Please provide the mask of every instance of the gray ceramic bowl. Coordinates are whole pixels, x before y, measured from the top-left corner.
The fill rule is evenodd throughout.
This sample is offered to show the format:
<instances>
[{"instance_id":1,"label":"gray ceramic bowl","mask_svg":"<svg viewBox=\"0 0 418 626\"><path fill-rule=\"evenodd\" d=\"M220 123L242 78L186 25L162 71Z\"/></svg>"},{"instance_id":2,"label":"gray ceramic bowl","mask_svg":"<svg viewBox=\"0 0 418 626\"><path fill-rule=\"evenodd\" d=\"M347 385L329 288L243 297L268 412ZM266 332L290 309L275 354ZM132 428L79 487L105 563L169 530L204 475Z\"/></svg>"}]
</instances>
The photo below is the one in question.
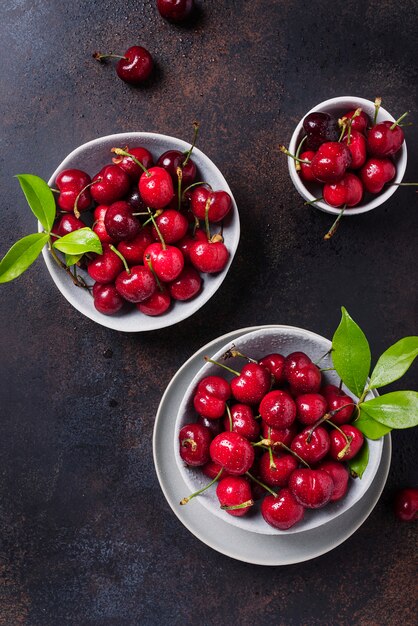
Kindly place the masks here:
<instances>
[{"instance_id":1,"label":"gray ceramic bowl","mask_svg":"<svg viewBox=\"0 0 418 626\"><path fill-rule=\"evenodd\" d=\"M163 315L155 317L146 316L135 309L112 316L103 315L95 309L92 298L87 291L74 286L66 273L59 269L53 261L48 251L44 249L43 254L45 262L53 280L66 299L79 311L92 320L111 329L127 332L136 332L154 330L170 326L182 321L195 313L213 296L224 280L234 257L240 239L240 225L237 207L231 191L223 175L213 162L196 147L193 151L193 158L200 174L200 180L207 182L215 189L224 190L231 195L233 207L224 223L223 234L230 256L227 266L221 273L215 275L203 274L203 288L199 295L190 301L182 302L174 302L173 306ZM165 151L173 149L184 151L189 150L190 144L176 138L155 133L137 132L129 132L101 137L82 145L69 154L53 173L48 183L53 188L57 176L63 169L76 168L87 171L90 175L94 175L105 165L111 161L111 147L140 146L147 148L156 159ZM88 275L83 273L88 283L92 282Z\"/></svg>"},{"instance_id":2,"label":"gray ceramic bowl","mask_svg":"<svg viewBox=\"0 0 418 626\"><path fill-rule=\"evenodd\" d=\"M372 483L380 464L383 446L383 439L375 441L369 441L370 455L369 463L362 479L351 480L347 494L343 499L318 510L306 512L303 520L287 531L276 530L265 522L259 510L259 506L255 505L249 515L241 517L234 517L221 510L216 495L216 488L212 487L198 498L200 503L212 514L237 527L256 533L266 534L301 533L326 524L347 511L362 498ZM277 352L286 356L295 351L302 351L308 354L314 362L320 359L331 347L330 341L310 331L290 326L277 326L272 328L268 327L246 334L234 340L234 344L238 350L256 359L273 352ZM186 466L180 456L179 452L178 433L185 424L196 421L197 416L193 406L193 395L200 380L207 375L221 375L231 379L232 376L217 366L206 362L190 383L185 394L176 419L174 442L174 452L178 468L191 493L203 487L209 480L199 469ZM324 379L327 383L339 384L339 379L335 372L325 372ZM231 343L227 343L214 355L208 355L217 361L231 347ZM226 361L233 369L244 365L241 357ZM332 366L330 357L321 360L321 367L326 368ZM189 494L178 494L180 498Z\"/></svg>"}]
</instances>

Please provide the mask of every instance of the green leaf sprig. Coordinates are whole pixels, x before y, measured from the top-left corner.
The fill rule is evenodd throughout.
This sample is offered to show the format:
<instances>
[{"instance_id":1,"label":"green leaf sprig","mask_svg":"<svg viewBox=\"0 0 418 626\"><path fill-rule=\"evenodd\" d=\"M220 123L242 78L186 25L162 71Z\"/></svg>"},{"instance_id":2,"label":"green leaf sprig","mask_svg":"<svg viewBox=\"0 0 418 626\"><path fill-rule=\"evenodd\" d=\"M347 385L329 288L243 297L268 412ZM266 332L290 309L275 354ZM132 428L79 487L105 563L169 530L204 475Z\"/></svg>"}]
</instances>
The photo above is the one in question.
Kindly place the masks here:
<instances>
[{"instance_id":1,"label":"green leaf sprig","mask_svg":"<svg viewBox=\"0 0 418 626\"><path fill-rule=\"evenodd\" d=\"M88 226L58 238L51 230L57 217L56 205L53 193L46 182L40 177L30 174L17 175L22 190L33 213L43 227L44 232L30 234L17 241L0 261L0 283L5 283L16 279L33 264L46 244L54 260L63 270L68 273L75 285L86 288L87 286L84 280L71 271L70 267L78 263L84 254L91 252L102 254L102 246L99 237ZM65 262L56 254L56 250L65 254Z\"/></svg>"},{"instance_id":2,"label":"green leaf sprig","mask_svg":"<svg viewBox=\"0 0 418 626\"><path fill-rule=\"evenodd\" d=\"M370 349L366 336L344 307L342 307L342 318L333 338L331 351L334 368L347 388L359 398L357 405L357 416L353 423L368 439L377 440L394 429L403 429L418 426L418 393L414 391L396 391L366 400L368 393L373 389L378 389L399 379L409 368L418 354L418 336L412 336L403 338L387 349L379 358L370 375L371 358ZM349 462L352 473L361 477L368 464L368 447L365 439L365 444L359 454Z\"/></svg>"}]
</instances>

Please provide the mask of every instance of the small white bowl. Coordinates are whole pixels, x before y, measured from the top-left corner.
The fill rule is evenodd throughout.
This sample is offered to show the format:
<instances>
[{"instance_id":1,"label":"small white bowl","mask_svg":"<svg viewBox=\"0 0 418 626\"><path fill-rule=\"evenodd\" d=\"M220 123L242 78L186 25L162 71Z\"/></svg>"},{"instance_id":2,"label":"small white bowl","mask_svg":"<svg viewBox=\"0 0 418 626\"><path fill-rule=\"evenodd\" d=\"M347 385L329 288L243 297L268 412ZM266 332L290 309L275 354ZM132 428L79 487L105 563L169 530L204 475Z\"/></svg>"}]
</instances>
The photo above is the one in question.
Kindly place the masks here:
<instances>
[{"instance_id":1,"label":"small white bowl","mask_svg":"<svg viewBox=\"0 0 418 626\"><path fill-rule=\"evenodd\" d=\"M85 290L74 286L66 273L56 266L47 249L43 250L44 259L53 280L66 299L79 311L87 317L102 325L115 330L127 332L137 332L155 330L176 324L194 314L213 296L224 280L234 257L240 239L240 224L237 206L230 189L223 175L213 162L198 148L194 148L192 157L198 169L200 180L207 182L216 190L223 190L229 193L232 199L232 210L224 221L223 234L230 256L228 263L223 271L216 275L204 274L202 290L196 298L183 302L174 302L168 311L163 315L154 317L144 315L135 308L112 316L103 315L94 308L92 296ZM74 168L82 169L93 177L105 164L111 163L111 147L143 146L153 154L155 161L164 151L175 150L188 151L190 144L176 138L156 133L140 132L128 132L98 138L82 145L69 154L54 172L48 182L49 186L53 187L57 176L63 169ZM80 270L80 274L85 278L87 282L92 282L87 273ZM40 224L38 230L43 230Z\"/></svg>"},{"instance_id":2,"label":"small white bowl","mask_svg":"<svg viewBox=\"0 0 418 626\"><path fill-rule=\"evenodd\" d=\"M284 531L277 530L265 522L261 515L259 500L252 508L250 513L242 517L235 517L221 510L216 494L216 484L198 497L200 503L212 514L233 525L251 532L269 535L301 533L326 524L344 513L362 498L372 483L380 464L383 446L383 439L375 441L368 440L370 453L369 463L361 479L350 479L349 488L344 498L319 510L306 510L303 520L288 530ZM248 333L227 344L214 355L207 355L217 361L233 345L243 353L257 359L270 353L277 352L285 356L295 351L304 351L315 363L332 347L330 341L310 331L290 326L264 327L256 331ZM174 452L178 468L191 494L205 486L210 481L199 468L188 467L180 457L178 435L183 426L197 420L197 415L193 405L193 397L198 383L203 377L211 375L221 375L230 380L233 375L210 363L205 363L190 383L186 391L176 419L174 442ZM338 375L334 372L324 372L323 379L326 383L339 384ZM225 363L233 369L242 367L244 363L243 358L231 358ZM323 368L332 367L331 358L328 356L320 361ZM178 494L180 500L189 493ZM375 392L367 398L379 395ZM194 506L192 501L185 506Z\"/></svg>"},{"instance_id":3,"label":"small white bowl","mask_svg":"<svg viewBox=\"0 0 418 626\"><path fill-rule=\"evenodd\" d=\"M289 145L289 151L294 155L304 133L303 128L303 121L308 114L314 112L325 112L339 118L344 114L359 107L373 120L374 114L374 103L366 99L352 96L342 96L329 99L317 105L308 111L296 127ZM374 195L366 193L360 204L345 211L344 216L351 216L367 212L379 206L388 200L398 188L397 184L384 187L381 193ZM308 202L322 196L322 187L320 183L305 183L297 172L293 158L288 157L288 166L291 179L299 194ZM396 169L395 179L390 183L397 183L401 182L405 173L407 162L407 152L406 141L393 159ZM325 212L338 215L342 209L332 207L323 201L318 201L313 206ZM382 107L380 107L377 118L377 123L387 120L395 122L395 118Z\"/></svg>"}]
</instances>

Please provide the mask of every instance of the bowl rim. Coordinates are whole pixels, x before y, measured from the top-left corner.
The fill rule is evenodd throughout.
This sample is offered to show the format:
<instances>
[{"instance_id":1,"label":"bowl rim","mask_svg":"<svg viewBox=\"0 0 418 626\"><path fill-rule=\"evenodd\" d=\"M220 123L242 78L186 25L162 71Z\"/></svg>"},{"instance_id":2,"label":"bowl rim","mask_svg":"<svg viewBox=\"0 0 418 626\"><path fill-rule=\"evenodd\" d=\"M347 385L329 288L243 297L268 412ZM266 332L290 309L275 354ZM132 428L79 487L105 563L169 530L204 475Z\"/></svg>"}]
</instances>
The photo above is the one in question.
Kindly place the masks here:
<instances>
[{"instance_id":1,"label":"bowl rim","mask_svg":"<svg viewBox=\"0 0 418 626\"><path fill-rule=\"evenodd\" d=\"M377 459L367 476L367 483L358 483L366 486L356 496L349 506L336 508L327 520L320 521L314 520L307 529L296 525L285 531L274 528L267 524L260 532L254 529L248 528L245 517L237 517L226 515L220 510L213 507L213 503L205 498L199 498L200 503L212 514L230 524L256 534L270 535L279 534L297 534L311 531L332 521L349 510L353 506L364 496L373 482L381 462L384 438L373 440L372 445L376 448ZM204 370L210 369L212 365L206 361L201 367L188 384L175 419L174 436L174 454L178 470L183 480L192 494L198 487L193 482L193 478L190 469L181 458L178 449L178 433L182 415L187 407L191 395L197 384L204 374ZM253 330L241 329L245 332L234 338L232 343L237 344L242 338L250 336L254 337L262 333L273 331L292 331L326 343L330 349L332 344L330 340L312 331L300 327L278 324L276 325L265 325ZM227 341L215 354L223 353L230 347L231 341ZM376 397L380 394L374 389L368 392L367 397Z\"/></svg>"},{"instance_id":2,"label":"bowl rim","mask_svg":"<svg viewBox=\"0 0 418 626\"><path fill-rule=\"evenodd\" d=\"M192 316L207 303L220 287L225 279L237 251L240 239L240 222L237 204L228 183L223 174L211 158L198 148L194 146L193 153L198 155L202 159L207 160L222 182L222 189L228 192L231 197L232 203L233 227L231 231L231 238L228 242L228 248L230 255L226 266L223 271L216 275L216 283L202 290L197 296L188 302L187 312L178 307L176 316L171 308L166 315L152 317L147 316L155 322L145 328L141 327L141 320L144 316L138 312L138 325L134 328L126 328L124 324L125 320L124 316L107 316L96 311L93 304L86 306L84 302L78 300L74 285L61 274L52 259L46 247L42 250L42 254L49 273L60 292L73 307L89 319L105 327L122 332L145 332L163 329L179 323ZM86 150L106 141L118 142L130 140L147 141L145 140L167 142L167 149L172 149L171 143L175 143L177 149L186 150L190 149L190 143L172 136L159 133L144 131L127 131L125 132L101 136L84 143L77 147L68 154L58 166L48 180L48 186L53 186L57 175L64 169L68 168L68 163ZM44 231L42 225L38 222L38 232Z\"/></svg>"},{"instance_id":3,"label":"bowl rim","mask_svg":"<svg viewBox=\"0 0 418 626\"><path fill-rule=\"evenodd\" d=\"M343 105L352 108L360 107L369 109L370 107L374 108L374 102L368 100L364 98L355 96L340 96L328 99L314 106L301 118L292 134L289 146L289 150L293 155L297 148L298 140L301 133L304 118L309 114L328 107ZM385 189L364 205L359 207L351 207L344 212L343 217L357 215L373 210L388 200L398 190L398 185L393 184ZM288 170L293 183L296 189L305 200L310 202L316 198L307 188L298 174L295 168L293 159L288 156ZM399 160L397 164L395 177L391 183L400 183L404 176L407 164L407 148L405 139L399 152ZM322 201L318 201L311 206L324 212L336 215L340 214L341 209L333 207ZM392 121L396 120L385 108L381 106L379 112L379 116L383 115Z\"/></svg>"}]
</instances>

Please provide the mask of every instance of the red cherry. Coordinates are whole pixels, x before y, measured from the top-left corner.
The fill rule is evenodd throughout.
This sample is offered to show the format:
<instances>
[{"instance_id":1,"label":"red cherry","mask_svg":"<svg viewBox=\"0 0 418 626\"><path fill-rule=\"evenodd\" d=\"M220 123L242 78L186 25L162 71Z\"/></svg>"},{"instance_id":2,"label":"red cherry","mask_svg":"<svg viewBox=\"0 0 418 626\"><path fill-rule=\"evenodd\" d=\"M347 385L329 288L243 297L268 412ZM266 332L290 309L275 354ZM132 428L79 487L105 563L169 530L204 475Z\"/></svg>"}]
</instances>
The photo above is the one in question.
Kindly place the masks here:
<instances>
[{"instance_id":1,"label":"red cherry","mask_svg":"<svg viewBox=\"0 0 418 626\"><path fill-rule=\"evenodd\" d=\"M116 165L106 165L93 179L96 183L90 187L91 195L96 203L109 205L123 198L128 193L130 186L130 178L126 172Z\"/></svg>"},{"instance_id":2,"label":"red cherry","mask_svg":"<svg viewBox=\"0 0 418 626\"><path fill-rule=\"evenodd\" d=\"M269 389L271 384L271 378L267 369L260 365L252 363L247 363L242 369L240 375L233 378L230 384L233 396L239 402L245 404L258 404Z\"/></svg>"},{"instance_id":3,"label":"red cherry","mask_svg":"<svg viewBox=\"0 0 418 626\"><path fill-rule=\"evenodd\" d=\"M232 201L230 195L224 191L211 191L204 185L193 190L191 197L191 209L193 213L198 219L203 220L205 219L206 209L206 205L209 199L208 218L210 222L217 223L223 220L230 211L232 207Z\"/></svg>"},{"instance_id":4,"label":"red cherry","mask_svg":"<svg viewBox=\"0 0 418 626\"><path fill-rule=\"evenodd\" d=\"M202 467L202 472L212 480L217 476L222 468L219 464L211 460L210 460L203 466ZM226 471L224 469L220 477L225 477L228 475ZM218 423L220 422L215 422Z\"/></svg>"},{"instance_id":5,"label":"red cherry","mask_svg":"<svg viewBox=\"0 0 418 626\"><path fill-rule=\"evenodd\" d=\"M58 174L55 184L60 193L57 199L58 206L64 211L73 212L75 201L78 195L91 181L90 176L83 171L76 169L66 169ZM80 212L88 209L91 204L91 197L90 188L87 188L80 196L77 203L77 207Z\"/></svg>"},{"instance_id":6,"label":"red cherry","mask_svg":"<svg viewBox=\"0 0 418 626\"><path fill-rule=\"evenodd\" d=\"M349 472L345 465L331 460L325 460L317 468L328 473L332 479L334 484L334 489L330 501L332 502L340 500L346 493L348 488Z\"/></svg>"},{"instance_id":7,"label":"red cherry","mask_svg":"<svg viewBox=\"0 0 418 626\"><path fill-rule=\"evenodd\" d=\"M295 401L297 410L297 417L300 422L306 426L311 426L324 416L327 410L327 401L323 396L317 393L312 393L308 394L303 394L298 396Z\"/></svg>"},{"instance_id":8,"label":"red cherry","mask_svg":"<svg viewBox=\"0 0 418 626\"><path fill-rule=\"evenodd\" d=\"M258 438L260 430L260 426L255 418L251 407L245 404L235 404L230 409L232 421L232 431L240 434L250 441L256 441ZM229 417L226 416L223 423L225 431L229 431L230 429Z\"/></svg>"},{"instance_id":9,"label":"red cherry","mask_svg":"<svg viewBox=\"0 0 418 626\"><path fill-rule=\"evenodd\" d=\"M266 522L272 526L281 530L287 530L303 519L304 515L304 507L298 503L292 494L288 489L282 489L277 496L269 495L265 497L261 505L261 513Z\"/></svg>"},{"instance_id":10,"label":"red cherry","mask_svg":"<svg viewBox=\"0 0 418 626\"><path fill-rule=\"evenodd\" d=\"M283 371L285 379L288 380L289 375L295 370L308 365L312 363L311 359L303 352L294 352L290 354L285 358Z\"/></svg>"},{"instance_id":11,"label":"red cherry","mask_svg":"<svg viewBox=\"0 0 418 626\"><path fill-rule=\"evenodd\" d=\"M124 199L130 204L134 212L138 212L147 213L147 207L139 193L138 184L134 184L134 185L127 194Z\"/></svg>"},{"instance_id":12,"label":"red cherry","mask_svg":"<svg viewBox=\"0 0 418 626\"><path fill-rule=\"evenodd\" d=\"M300 165L301 169L299 171L301 178L306 182L318 182L314 175L311 168L311 163L305 163L301 162ZM314 151L309 150L300 154L299 158L303 160L312 161L315 155Z\"/></svg>"},{"instance_id":13,"label":"red cherry","mask_svg":"<svg viewBox=\"0 0 418 626\"><path fill-rule=\"evenodd\" d=\"M177 246L182 252L185 260L190 261L190 250L194 243L198 241L207 241L207 236L204 230L197 228L193 236L187 234L184 238L177 242Z\"/></svg>"},{"instance_id":14,"label":"red cherry","mask_svg":"<svg viewBox=\"0 0 418 626\"><path fill-rule=\"evenodd\" d=\"M194 466L199 466L203 465L209 461L209 449L211 441L211 435L209 430L200 424L192 423L184 426L179 433L180 455L183 460L187 465Z\"/></svg>"},{"instance_id":15,"label":"red cherry","mask_svg":"<svg viewBox=\"0 0 418 626\"><path fill-rule=\"evenodd\" d=\"M345 437L339 430L333 429L330 434L330 451L329 451L331 458L337 461L346 461L355 457L362 447L364 440L363 434L354 426L350 424L344 424L340 426L340 430L347 436ZM347 437L352 438L348 446L346 437ZM345 450L343 455L339 456L344 450Z\"/></svg>"},{"instance_id":16,"label":"red cherry","mask_svg":"<svg viewBox=\"0 0 418 626\"><path fill-rule=\"evenodd\" d=\"M194 267L201 272L208 273L217 273L223 270L227 264L229 257L229 253L225 245L221 242L198 241L190 247L190 260Z\"/></svg>"},{"instance_id":17,"label":"red cherry","mask_svg":"<svg viewBox=\"0 0 418 626\"><path fill-rule=\"evenodd\" d=\"M350 151L352 158L351 165L351 169L358 169L363 166L365 162L367 157L366 142L365 136L359 131L351 130L350 137L350 143L348 143L348 133L344 136L343 140L347 145Z\"/></svg>"},{"instance_id":18,"label":"red cherry","mask_svg":"<svg viewBox=\"0 0 418 626\"><path fill-rule=\"evenodd\" d=\"M264 366L270 373L274 378L275 382L282 385L285 381L284 372L284 368L285 358L281 354L273 353L263 357L263 358L258 361L260 365Z\"/></svg>"},{"instance_id":19,"label":"red cherry","mask_svg":"<svg viewBox=\"0 0 418 626\"><path fill-rule=\"evenodd\" d=\"M323 188L323 198L330 206L337 207L341 207L345 205L349 207L355 206L361 202L363 195L363 186L361 180L354 174L350 172L347 172L342 179L335 183L329 184L325 184Z\"/></svg>"},{"instance_id":20,"label":"red cherry","mask_svg":"<svg viewBox=\"0 0 418 626\"><path fill-rule=\"evenodd\" d=\"M147 247L144 253L144 265L148 266L148 257L149 257L152 267L159 279L165 282L173 282L181 273L184 266L184 259L180 250L173 246L164 246L160 243L153 243Z\"/></svg>"},{"instance_id":21,"label":"red cherry","mask_svg":"<svg viewBox=\"0 0 418 626\"><path fill-rule=\"evenodd\" d=\"M347 169L350 167L352 158L350 151L345 144L337 142L326 142L321 145L315 155L312 159L311 164L312 173L317 180L326 183L331 183L338 182L344 175Z\"/></svg>"},{"instance_id":22,"label":"red cherry","mask_svg":"<svg viewBox=\"0 0 418 626\"><path fill-rule=\"evenodd\" d=\"M396 496L394 505L395 515L402 521L410 522L418 519L418 489L414 488L407 488L399 491Z\"/></svg>"},{"instance_id":23,"label":"red cherry","mask_svg":"<svg viewBox=\"0 0 418 626\"><path fill-rule=\"evenodd\" d=\"M356 131L365 134L367 129L370 124L370 120L367 114L362 111L353 119L351 128ZM343 116L349 119L351 119L356 111L357 110L351 110Z\"/></svg>"},{"instance_id":24,"label":"red cherry","mask_svg":"<svg viewBox=\"0 0 418 626\"><path fill-rule=\"evenodd\" d=\"M391 160L386 158L382 159L376 158L369 158L360 171L360 177L366 190L371 193L376 194L382 190L385 184L391 181L396 176L396 170L395 166Z\"/></svg>"},{"instance_id":25,"label":"red cherry","mask_svg":"<svg viewBox=\"0 0 418 626\"><path fill-rule=\"evenodd\" d=\"M328 411L338 411L332 415L331 421L335 424L339 425L347 423L351 420L355 407L354 401L344 392L334 385L326 385L322 391L325 396L327 403Z\"/></svg>"},{"instance_id":26,"label":"red cherry","mask_svg":"<svg viewBox=\"0 0 418 626\"><path fill-rule=\"evenodd\" d=\"M103 244L111 244L115 243L112 238L108 234L103 220L99 220L93 225L92 229L97 235L102 243Z\"/></svg>"},{"instance_id":27,"label":"red cherry","mask_svg":"<svg viewBox=\"0 0 418 626\"><path fill-rule=\"evenodd\" d=\"M132 215L132 207L126 201L118 201L111 204L105 213L104 222L105 228L108 234L114 241L119 242L123 240L132 240L137 236L141 229L141 225L137 218Z\"/></svg>"},{"instance_id":28,"label":"red cherry","mask_svg":"<svg viewBox=\"0 0 418 626\"><path fill-rule=\"evenodd\" d=\"M113 283L122 270L123 268L123 262L110 248L104 247L102 255L99 255L88 264L88 272L92 279L99 283L105 284L108 283Z\"/></svg>"},{"instance_id":29,"label":"red cherry","mask_svg":"<svg viewBox=\"0 0 418 626\"><path fill-rule=\"evenodd\" d=\"M307 508L314 509L321 508L329 502L332 496L334 488L333 480L329 474L323 470L301 469L294 471L289 480L289 489L297 501L303 506Z\"/></svg>"},{"instance_id":30,"label":"red cherry","mask_svg":"<svg viewBox=\"0 0 418 626\"><path fill-rule=\"evenodd\" d=\"M187 18L191 13L193 9L194 5L193 0L157 0L157 7L159 12L162 17L169 20L173 22L180 22Z\"/></svg>"},{"instance_id":31,"label":"red cherry","mask_svg":"<svg viewBox=\"0 0 418 626\"><path fill-rule=\"evenodd\" d=\"M222 507L238 506L244 504L249 504L244 507L225 511L229 514L235 516L243 516L249 511L253 503L251 489L249 482L245 478L237 476L228 476L224 478L222 477L217 486L216 493L219 501Z\"/></svg>"},{"instance_id":32,"label":"red cherry","mask_svg":"<svg viewBox=\"0 0 418 626\"><path fill-rule=\"evenodd\" d=\"M176 210L172 209L167 209L155 219L158 228L165 242L168 244L174 243L179 241L186 235L188 228L188 220L183 214ZM159 240L159 236L154 226L152 229L154 240Z\"/></svg>"},{"instance_id":33,"label":"red cherry","mask_svg":"<svg viewBox=\"0 0 418 626\"><path fill-rule=\"evenodd\" d=\"M137 85L145 81L151 74L153 67L153 60L151 55L143 46L133 46L125 50L124 57L119 60L116 66L116 70L118 77L130 84Z\"/></svg>"},{"instance_id":34,"label":"red cherry","mask_svg":"<svg viewBox=\"0 0 418 626\"><path fill-rule=\"evenodd\" d=\"M306 428L294 438L291 444L291 449L299 455L304 460L309 464L316 464L326 456L330 450L330 437L326 429L319 425L312 433L309 427Z\"/></svg>"},{"instance_id":35,"label":"red cherry","mask_svg":"<svg viewBox=\"0 0 418 626\"><path fill-rule=\"evenodd\" d=\"M251 467L254 461L254 451L252 446L248 440L235 432L225 432L216 436L212 441L210 445L210 456L212 460L218 463L232 475L241 475L246 473Z\"/></svg>"},{"instance_id":36,"label":"red cherry","mask_svg":"<svg viewBox=\"0 0 418 626\"><path fill-rule=\"evenodd\" d=\"M106 315L112 315L118 312L123 307L124 301L113 284L103 284L95 283L94 295L93 302L96 309L100 312Z\"/></svg>"},{"instance_id":37,"label":"red cherry","mask_svg":"<svg viewBox=\"0 0 418 626\"><path fill-rule=\"evenodd\" d=\"M123 256L129 265L137 265L143 263L144 254L147 247L153 243L153 237L151 231L151 229L147 226L141 228L138 235L129 241L121 241L118 246L118 250Z\"/></svg>"},{"instance_id":38,"label":"red cherry","mask_svg":"<svg viewBox=\"0 0 418 626\"><path fill-rule=\"evenodd\" d=\"M292 393L295 395L310 393L316 393L319 391L321 384L321 373L318 367L312 363L304 367L297 368L290 372L287 379L290 384Z\"/></svg>"},{"instance_id":39,"label":"red cherry","mask_svg":"<svg viewBox=\"0 0 418 626\"><path fill-rule=\"evenodd\" d=\"M174 281L169 284L169 289L171 297L175 300L184 301L190 300L200 292L202 281L201 277L197 271L192 267L184 267L184 268L178 277Z\"/></svg>"},{"instance_id":40,"label":"red cherry","mask_svg":"<svg viewBox=\"0 0 418 626\"><path fill-rule=\"evenodd\" d=\"M269 452L266 452L260 457L259 468L259 473L262 481L270 486L286 487L293 471L297 469L298 465L298 461L293 455L289 454L278 455L273 453L272 457L273 463L272 467Z\"/></svg>"},{"instance_id":41,"label":"red cherry","mask_svg":"<svg viewBox=\"0 0 418 626\"><path fill-rule=\"evenodd\" d=\"M116 157L112 158L113 163L117 165L126 172L133 181L137 182L144 171L131 157L125 155L121 155ZM130 148L126 147L125 151L132 155L147 169L151 168L154 164L152 154L146 149L142 147L138 147Z\"/></svg>"},{"instance_id":42,"label":"red cherry","mask_svg":"<svg viewBox=\"0 0 418 626\"><path fill-rule=\"evenodd\" d=\"M226 408L226 401L230 396L230 390L228 385L228 395L226 395L226 389L224 386L225 381L221 377L209 377L201 381L193 398L194 407L198 414L209 419L218 419L224 416Z\"/></svg>"},{"instance_id":43,"label":"red cherry","mask_svg":"<svg viewBox=\"0 0 418 626\"><path fill-rule=\"evenodd\" d=\"M141 265L131 267L129 274L125 269L116 277L116 288L120 294L124 299L134 303L144 302L152 296L157 289L157 284L154 275L148 268Z\"/></svg>"},{"instance_id":44,"label":"red cherry","mask_svg":"<svg viewBox=\"0 0 418 626\"><path fill-rule=\"evenodd\" d=\"M156 209L161 209L167 206L173 197L174 193L172 179L166 170L160 167L155 166L147 170L147 172L143 172L139 180L138 188L141 196L147 206Z\"/></svg>"},{"instance_id":45,"label":"red cherry","mask_svg":"<svg viewBox=\"0 0 418 626\"><path fill-rule=\"evenodd\" d=\"M216 419L210 419L200 415L198 417L198 422L209 429L213 437L214 437L224 431L223 424L222 420ZM218 473L220 468L215 472Z\"/></svg>"},{"instance_id":46,"label":"red cherry","mask_svg":"<svg viewBox=\"0 0 418 626\"><path fill-rule=\"evenodd\" d=\"M77 230L85 227L85 224L79 219L74 216L74 214L69 214L61 217L57 223L55 224L52 232L62 237L68 234Z\"/></svg>"},{"instance_id":47,"label":"red cherry","mask_svg":"<svg viewBox=\"0 0 418 626\"><path fill-rule=\"evenodd\" d=\"M290 395L286 392L281 390L273 390L266 394L263 398L260 404L259 409L260 414L265 423L274 428L282 429L287 428L293 423L296 417L296 406L294 401Z\"/></svg>"},{"instance_id":48,"label":"red cherry","mask_svg":"<svg viewBox=\"0 0 418 626\"><path fill-rule=\"evenodd\" d=\"M186 158L185 154L178 150L169 150L160 156L157 162L157 166L164 168L170 175L175 185L177 186L178 180L177 170L179 167L182 171L182 184L183 188L187 187L193 183L196 177L197 169L193 161L189 158L185 166L183 164Z\"/></svg>"},{"instance_id":49,"label":"red cherry","mask_svg":"<svg viewBox=\"0 0 418 626\"><path fill-rule=\"evenodd\" d=\"M397 125L392 129L393 122L389 121L384 121L384 122L377 124L370 129L367 135L367 148L369 153L373 156L382 158L394 155L402 146L404 139L404 133L401 127Z\"/></svg>"},{"instance_id":50,"label":"red cherry","mask_svg":"<svg viewBox=\"0 0 418 626\"><path fill-rule=\"evenodd\" d=\"M287 446L289 446L296 435L297 430L295 421L290 427L282 429L273 428L262 422L261 426L262 434L263 438L271 440L273 443L277 443L281 442Z\"/></svg>"},{"instance_id":51,"label":"red cherry","mask_svg":"<svg viewBox=\"0 0 418 626\"><path fill-rule=\"evenodd\" d=\"M166 312L169 308L171 303L171 299L169 295L166 290L160 291L162 290L157 289L149 298L142 302L136 305L139 310L146 315L151 316L157 316L161 315Z\"/></svg>"},{"instance_id":52,"label":"red cherry","mask_svg":"<svg viewBox=\"0 0 418 626\"><path fill-rule=\"evenodd\" d=\"M108 205L99 205L94 209L93 214L94 221L98 221L101 220L103 221L108 208L109 208Z\"/></svg>"}]
</instances>

